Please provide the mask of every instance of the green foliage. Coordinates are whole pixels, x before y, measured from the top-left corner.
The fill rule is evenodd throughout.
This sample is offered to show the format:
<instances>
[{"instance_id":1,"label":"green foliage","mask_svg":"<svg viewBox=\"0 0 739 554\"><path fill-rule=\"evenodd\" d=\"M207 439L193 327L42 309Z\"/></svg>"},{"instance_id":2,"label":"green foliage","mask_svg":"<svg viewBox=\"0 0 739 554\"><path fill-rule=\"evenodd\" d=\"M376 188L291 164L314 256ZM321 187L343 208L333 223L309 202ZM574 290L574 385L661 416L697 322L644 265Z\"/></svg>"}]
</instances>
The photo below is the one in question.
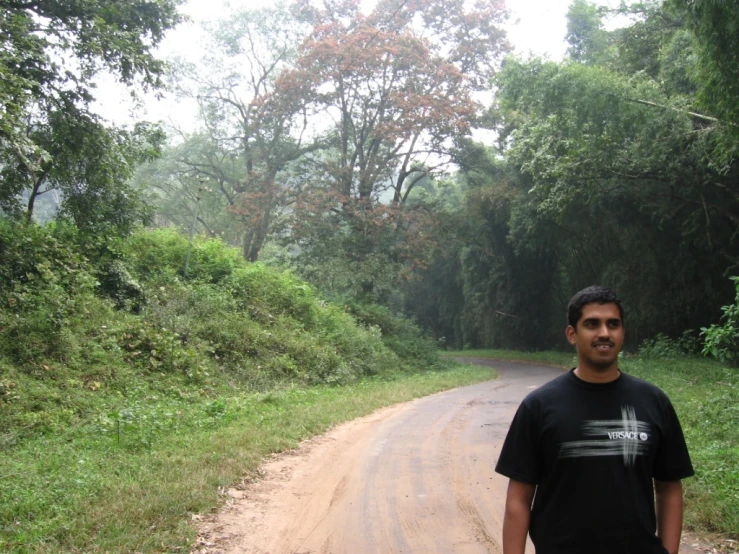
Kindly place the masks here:
<instances>
[{"instance_id":1,"label":"green foliage","mask_svg":"<svg viewBox=\"0 0 739 554\"><path fill-rule=\"evenodd\" d=\"M579 62L592 63L603 57L608 43L608 34L603 27L601 10L588 0L576 0L570 5L567 15L567 32L566 39L569 44L568 54L574 60Z\"/></svg>"},{"instance_id":2,"label":"green foliage","mask_svg":"<svg viewBox=\"0 0 739 554\"><path fill-rule=\"evenodd\" d=\"M734 283L736 294L734 303L722 307L721 324L713 324L709 327L705 328L701 328L701 335L705 337L704 347L702 351L704 355L716 358L722 362L736 364L739 362L739 277L732 277L731 279Z\"/></svg>"},{"instance_id":3,"label":"green foliage","mask_svg":"<svg viewBox=\"0 0 739 554\"><path fill-rule=\"evenodd\" d=\"M204 233L211 237L218 236L230 244L239 245L243 239L243 222L229 207L239 195L234 188L239 181L240 169L237 162L228 158L221 160L216 169L222 176L217 180L197 172L192 166L203 166L218 159L216 145L207 136L199 135L190 136L180 145L169 145L163 149L162 156L138 167L131 184L156 207L155 223L160 227L176 227L183 232L188 232L195 225L194 230L196 234ZM221 122L213 124L212 128L220 128Z\"/></svg>"},{"instance_id":4,"label":"green foliage","mask_svg":"<svg viewBox=\"0 0 739 554\"><path fill-rule=\"evenodd\" d=\"M543 317L551 317L553 302L562 307L573 292L593 283L600 283L619 291L629 306L627 324L635 344L660 332L676 338L683 330L702 327L715 317L718 299L726 294L726 285L717 278L739 254L733 237L739 206L730 190L735 176L721 171L708 127L686 111L686 98L666 89L644 74L624 75L607 66L511 60L499 76L499 108L505 122L503 129L505 153L514 170L507 181L491 173L488 194L499 199L486 208L488 219L503 222L502 240L491 242L489 250L501 258L509 247L517 255L548 254L552 273L537 286L550 289L537 306L544 306ZM516 267L511 257L504 258L506 271ZM521 317L521 310L497 309Z\"/></svg>"},{"instance_id":5,"label":"green foliage","mask_svg":"<svg viewBox=\"0 0 739 554\"><path fill-rule=\"evenodd\" d=\"M737 163L726 158L721 125L699 101L705 40L686 26L686 12L672 3L651 2L623 4L616 10L627 24L611 32L602 25L606 11L584 1L573 3L569 16L571 59L561 63L537 59L508 59L493 81L497 95L489 116L499 129L499 150L487 152L480 146L460 144L458 156L468 201L443 221L448 225L428 269L416 270L411 281L420 293L406 292L407 309L454 346L533 349L561 347L562 310L572 293L595 282L616 289L625 301L631 349L661 333L667 337L645 347L659 351L686 329L698 329L715 320L730 288L721 276L733 271L739 257L736 235L739 213L736 193ZM455 307L446 306L447 299L455 299ZM707 10L710 2L692 10Z\"/></svg>"},{"instance_id":6,"label":"green foliage","mask_svg":"<svg viewBox=\"0 0 739 554\"><path fill-rule=\"evenodd\" d=\"M246 267L246 262L237 250L216 239L209 239L202 236L195 236L191 245L187 237L174 228L163 228L135 234L123 247L123 251L136 274L147 280L173 281L183 274L188 250L190 248L190 258L187 279L198 282L217 283L231 275L236 268Z\"/></svg>"},{"instance_id":7,"label":"green foliage","mask_svg":"<svg viewBox=\"0 0 739 554\"><path fill-rule=\"evenodd\" d=\"M697 98L700 108L719 119L716 126L718 150L723 162L730 163L739 155L739 110L736 99L739 95L739 7L736 2L717 0L706 0L699 2L687 0L668 0L665 5L672 6L684 13L686 25L696 38L696 53L699 59L696 69L698 83Z\"/></svg>"},{"instance_id":8,"label":"green foliage","mask_svg":"<svg viewBox=\"0 0 739 554\"><path fill-rule=\"evenodd\" d=\"M316 298L310 286L288 272L273 269L261 263L257 262L235 271L224 284L225 288L234 296L241 309L249 310L251 316L265 323L277 314L290 316L308 328L312 328L315 318Z\"/></svg>"},{"instance_id":9,"label":"green foliage","mask_svg":"<svg viewBox=\"0 0 739 554\"><path fill-rule=\"evenodd\" d=\"M18 363L26 363L47 356L57 360L64 360L66 349L74 342L68 330L75 315L87 309L87 304L94 291L96 283L93 270L74 244L65 240L63 227L50 231L31 225L19 225L0 219L0 320L2 352Z\"/></svg>"},{"instance_id":10,"label":"green foliage","mask_svg":"<svg viewBox=\"0 0 739 554\"><path fill-rule=\"evenodd\" d=\"M695 38L685 29L674 33L671 39L661 51L661 58L659 66L659 80L664 84L665 88L678 94L689 95L694 95L697 91L699 79L697 75L697 68L699 61L696 51L697 47Z\"/></svg>"},{"instance_id":11,"label":"green foliage","mask_svg":"<svg viewBox=\"0 0 739 554\"><path fill-rule=\"evenodd\" d=\"M628 19L630 23L610 32L609 39L613 46L614 53L609 60L600 60L610 67L625 75L643 74L656 81L665 72L666 51L674 49L674 45L670 46L675 36L683 34L682 29L684 25L682 14L660 0L644 2L625 2L610 12L624 19ZM679 66L691 61L691 48L678 53L680 60L674 60ZM671 83L664 82L665 90L676 90L670 88ZM681 41L682 46L693 46L685 43Z\"/></svg>"},{"instance_id":12,"label":"green foliage","mask_svg":"<svg viewBox=\"0 0 739 554\"><path fill-rule=\"evenodd\" d=\"M739 260L736 230L739 223L739 199L735 194L739 164L725 155L725 126L701 100L704 41L713 39L693 33L678 2L629 2L610 12L626 24L610 32L603 23L609 11L584 1L573 3L569 16L570 59L562 63L538 59L507 59L493 80L496 96L487 118L499 131L498 150L461 141L456 154L465 201L440 217L439 229L424 229L436 242L431 261L414 270L408 284L402 284L404 309L455 348L485 347L531 349L562 348L563 309L572 293L591 284L602 284L616 290L626 302L629 351L644 343L645 351L669 350L673 344L693 348L680 338L685 329L699 329L716 320L730 290L722 276L731 273ZM708 2L690 10L719 9L718 3ZM734 24L729 20L715 23L725 30ZM728 16L734 9L723 5L719 8Z\"/></svg>"},{"instance_id":13,"label":"green foliage","mask_svg":"<svg viewBox=\"0 0 739 554\"><path fill-rule=\"evenodd\" d=\"M197 357L195 352L184 344L178 335L164 328L154 326L145 320L143 323L123 331L120 336L119 343L121 350L125 352L123 361L151 371L166 372L179 371L192 378L205 374L205 370L197 365Z\"/></svg>"},{"instance_id":14,"label":"green foliage","mask_svg":"<svg viewBox=\"0 0 739 554\"><path fill-rule=\"evenodd\" d=\"M495 157L491 150L468 143L459 153L461 160L469 169L461 178L464 184L457 185L467 198L443 217L445 224L440 226L435 257L427 269L415 271L412 278L404 289L405 301L404 307L450 348L476 348L485 347L530 349L553 347L561 336L561 327L557 325L561 309L553 300L551 291L557 288L559 280L554 247L558 243L551 229L535 225L535 213L527 199L516 190L518 174Z\"/></svg>"},{"instance_id":15,"label":"green foliage","mask_svg":"<svg viewBox=\"0 0 739 554\"><path fill-rule=\"evenodd\" d=\"M657 359L674 357L678 357L684 355L694 356L700 353L701 349L701 340L694 331L687 330L679 338L673 339L661 333L659 333L652 338L645 340L639 345L638 352L639 357L645 359Z\"/></svg>"},{"instance_id":16,"label":"green foliage","mask_svg":"<svg viewBox=\"0 0 739 554\"><path fill-rule=\"evenodd\" d=\"M62 193L62 210L79 224L99 230L101 223L117 226L133 214L136 220L141 207L123 181L130 176L132 160L149 158L162 136L157 130L151 133L140 125L130 132L106 127L88 108L94 98L91 80L100 70L107 70L129 85L160 86L164 64L151 53L167 31L182 19L176 11L177 0L111 0L64 3L48 0L35 2L5 3L0 18L0 33L3 38L0 69L3 78L0 88L0 163L2 174L0 185L0 208L8 216L32 218L37 197L53 190ZM145 135L152 145L142 147L135 143Z\"/></svg>"},{"instance_id":17,"label":"green foliage","mask_svg":"<svg viewBox=\"0 0 739 554\"><path fill-rule=\"evenodd\" d=\"M435 343L431 337L413 322L401 315L393 314L389 308L380 305L351 302L346 307L351 314L362 324L371 327L376 326L381 331L384 344L397 354L399 358L405 362L427 368L433 367L439 360Z\"/></svg>"},{"instance_id":18,"label":"green foliage","mask_svg":"<svg viewBox=\"0 0 739 554\"><path fill-rule=\"evenodd\" d=\"M157 434L150 429L139 432L135 418L120 410L131 408L126 399L145 397L149 394L185 398L191 395L213 399L230 387L236 390L265 390L293 384L349 383L368 376L434 365L436 348L411 324L379 311L378 321L361 323L337 306L322 301L310 286L290 273L243 260L239 252L218 240L197 237L192 246L192 271L185 280L181 272L189 241L172 230L140 231L125 240L104 241L82 253L85 235L68 226L19 225L2 219L0 223L0 365L6 365L0 389L0 425L8 432L4 442L10 444L116 412L110 423L140 446ZM207 412L214 414L216 403Z\"/></svg>"}]
</instances>

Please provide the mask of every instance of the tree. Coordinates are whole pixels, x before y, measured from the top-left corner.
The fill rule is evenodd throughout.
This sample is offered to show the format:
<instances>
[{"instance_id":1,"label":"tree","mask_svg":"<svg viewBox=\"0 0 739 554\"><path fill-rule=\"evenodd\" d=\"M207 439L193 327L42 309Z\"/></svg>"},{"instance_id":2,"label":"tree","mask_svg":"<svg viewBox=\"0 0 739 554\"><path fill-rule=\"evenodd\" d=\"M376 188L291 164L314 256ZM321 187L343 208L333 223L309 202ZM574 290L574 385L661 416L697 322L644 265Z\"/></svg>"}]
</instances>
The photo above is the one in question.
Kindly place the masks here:
<instances>
[{"instance_id":1,"label":"tree","mask_svg":"<svg viewBox=\"0 0 739 554\"><path fill-rule=\"evenodd\" d=\"M412 200L423 184L451 168L455 142L468 134L482 110L472 93L485 88L507 46L501 24L505 15L500 3L491 0L477 3L472 9L463 0L380 1L369 15L361 12L359 2L344 0L319 9L306 1L301 4L303 18L312 26L312 33L301 45L294 68L281 74L266 105L275 113L300 113L314 121L309 130L323 138L328 147L304 156L302 192L295 206L297 236L302 251L312 262L344 259L347 275L365 273L364 293L371 295L379 282L379 268L394 267L424 257L417 247L429 209ZM307 225L307 219L322 226ZM378 271L366 272L369 265ZM306 208L306 216L296 213ZM343 236L340 246L334 242Z\"/></svg>"},{"instance_id":2,"label":"tree","mask_svg":"<svg viewBox=\"0 0 739 554\"><path fill-rule=\"evenodd\" d=\"M45 153L42 161L36 170L30 170L28 166L18 162L12 152L0 151L0 175L3 185L0 191L0 207L6 214L31 220L37 203L45 195L56 193L56 213L74 221L78 228L101 231L105 227L114 227L123 233L148 216L149 210L135 189L128 183L138 165L159 155L164 133L156 126L140 123L130 130L105 126L98 116L78 113L75 119L62 112L50 112L45 125L35 125L28 130L27 137Z\"/></svg>"},{"instance_id":3,"label":"tree","mask_svg":"<svg viewBox=\"0 0 739 554\"><path fill-rule=\"evenodd\" d=\"M193 164L223 163L223 158L214 158L213 145L206 136L195 134L186 138L181 144L171 145L165 149L161 157L142 165L137 170L132 184L135 188L150 199L151 204L157 207L153 221L156 226L174 226L187 233L192 227L210 237L218 237L235 246L241 245L243 238L243 230L228 209L228 198L222 191L226 186L221 175L212 178L183 163L184 159ZM222 171L230 176L234 172L223 166Z\"/></svg>"},{"instance_id":4,"label":"tree","mask_svg":"<svg viewBox=\"0 0 739 554\"><path fill-rule=\"evenodd\" d=\"M700 63L696 66L700 85L698 96L701 107L708 111L718 119L719 143L723 160L728 163L739 154L739 104L736 100L739 96L739 5L735 2L720 0L705 0L700 2L685 0L668 0L667 5L672 6L684 12L687 27L692 31L697 39Z\"/></svg>"},{"instance_id":5,"label":"tree","mask_svg":"<svg viewBox=\"0 0 739 554\"><path fill-rule=\"evenodd\" d=\"M609 40L609 35L604 29L602 20L603 16L602 10L587 0L575 0L570 6L567 15L567 30L566 39L569 44L568 55L574 60L580 62L596 62L604 56Z\"/></svg>"},{"instance_id":6,"label":"tree","mask_svg":"<svg viewBox=\"0 0 739 554\"><path fill-rule=\"evenodd\" d=\"M736 188L739 167L727 153L728 121L720 121L712 107L702 102L702 74L706 53L700 42L711 39L689 31L689 16L673 2L648 1L621 5L618 12L631 18L630 25L607 32L600 20L605 13L584 2L575 3L570 13L571 60L564 63L508 59L494 81L497 94L490 118L499 123L499 148L495 155L473 143L460 150L461 179L467 186L467 205L446 219L457 218L457 245L444 241L429 264L433 271L416 271L412 283L420 293L406 292L406 308L456 345L498 347L545 348L561 344L562 310L572 292L597 282L615 288L625 297L630 348L660 333L675 337L717 320L730 292L725 275L735 275L739 252L736 242L739 204ZM734 348L735 330L725 314L722 326L705 327L706 351ZM442 299L454 298L457 306L450 312Z\"/></svg>"},{"instance_id":7,"label":"tree","mask_svg":"<svg viewBox=\"0 0 739 554\"><path fill-rule=\"evenodd\" d=\"M643 319L629 325L636 335L645 338L656 328L673 335L706 323L716 309L714 300L724 293L725 284L712 278L739 261L739 255L734 238L739 215L739 199L733 187L737 171L721 172L711 138L712 122L690 111L683 95L669 95L645 75L627 77L605 68L537 61L510 62L499 76L499 102L508 126L504 132L507 157L527 178L526 195L535 208L536 217L519 230L512 222L511 239L520 244L526 241L525 229L545 226L561 240L558 257L563 267L579 268L571 276L571 291L593 282L605 282L627 293ZM649 314L660 314L662 320L657 326ZM691 285L703 281L703 288Z\"/></svg>"},{"instance_id":8,"label":"tree","mask_svg":"<svg viewBox=\"0 0 739 554\"><path fill-rule=\"evenodd\" d=\"M305 141L302 131L307 124L300 121L296 110L273 110L268 102L274 93L274 83L278 75L290 66L295 56L295 45L300 42L306 31L283 4L274 7L243 11L209 28L210 49L198 64L180 64L177 72L182 94L197 97L202 127L195 136L185 137L185 145L172 149L178 167L172 170L178 177L168 185L178 183L192 189L194 183L207 181L214 194L220 195L220 204L230 217L238 222L241 246L245 258L254 261L273 230L275 218L292 199L290 180L286 173L290 164L308 150L317 147L314 140ZM186 175L190 180L188 186L182 180ZM200 224L208 231L205 220L201 219ZM216 226L223 231L225 220Z\"/></svg>"},{"instance_id":9,"label":"tree","mask_svg":"<svg viewBox=\"0 0 739 554\"><path fill-rule=\"evenodd\" d=\"M139 84L145 87L160 87L164 65L152 52L167 31L180 21L176 0L83 0L72 2L41 0L32 2L7 0L3 2L0 17L0 35L3 47L0 53L0 72L4 76L0 85L0 150L5 177L0 185L0 207L7 215L32 214L34 201L42 184L62 183L67 179L84 178L91 170L91 163L97 165L95 185L82 181L68 183L67 194L76 185L80 194L89 189L91 204L100 188L102 168L120 154L132 159L137 153L123 154L120 149L130 138L124 138L120 130L108 130L99 118L90 113L88 107L94 96L90 80L102 69L111 72L127 85ZM83 151L85 158L100 155L85 168L65 166L70 159L79 164ZM29 202L24 211L20 206L22 191L27 191ZM107 154L95 149L101 146L118 148L118 152Z\"/></svg>"},{"instance_id":10,"label":"tree","mask_svg":"<svg viewBox=\"0 0 739 554\"><path fill-rule=\"evenodd\" d=\"M374 200L387 191L393 203L403 204L422 178L447 163L453 139L468 133L481 106L473 100L471 93L480 88L494 73L496 61L506 48L500 24L503 17L502 9L494 2L479 4L474 11L465 11L464 2L403 2L384 0L367 16L362 14L357 3L347 0L324 10L313 9L306 2L303 9L315 30L301 47L296 69L281 75L275 97L277 106L283 107L296 98L309 113L324 114L337 123L329 129L339 159L316 160L316 164L334 181L333 188L343 196ZM417 18L421 19L422 28L417 28Z\"/></svg>"}]
</instances>

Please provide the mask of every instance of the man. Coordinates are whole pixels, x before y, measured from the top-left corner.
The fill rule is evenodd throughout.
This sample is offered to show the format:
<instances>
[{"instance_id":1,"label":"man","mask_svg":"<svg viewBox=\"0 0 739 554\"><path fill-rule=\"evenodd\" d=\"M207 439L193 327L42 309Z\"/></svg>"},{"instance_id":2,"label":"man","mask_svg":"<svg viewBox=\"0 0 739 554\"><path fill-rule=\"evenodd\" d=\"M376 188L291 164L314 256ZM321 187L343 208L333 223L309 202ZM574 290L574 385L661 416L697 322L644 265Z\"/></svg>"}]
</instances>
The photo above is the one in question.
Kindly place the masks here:
<instances>
[{"instance_id":1,"label":"man","mask_svg":"<svg viewBox=\"0 0 739 554\"><path fill-rule=\"evenodd\" d=\"M694 474L678 419L668 397L657 387L619 371L618 356L624 343L623 307L616 295L608 289L594 285L575 294L569 302L566 338L576 347L578 366L529 394L518 408L495 470L509 478L503 530L503 554L523 554L528 532L539 554L676 554L679 548L683 509L681 480Z\"/></svg>"}]
</instances>

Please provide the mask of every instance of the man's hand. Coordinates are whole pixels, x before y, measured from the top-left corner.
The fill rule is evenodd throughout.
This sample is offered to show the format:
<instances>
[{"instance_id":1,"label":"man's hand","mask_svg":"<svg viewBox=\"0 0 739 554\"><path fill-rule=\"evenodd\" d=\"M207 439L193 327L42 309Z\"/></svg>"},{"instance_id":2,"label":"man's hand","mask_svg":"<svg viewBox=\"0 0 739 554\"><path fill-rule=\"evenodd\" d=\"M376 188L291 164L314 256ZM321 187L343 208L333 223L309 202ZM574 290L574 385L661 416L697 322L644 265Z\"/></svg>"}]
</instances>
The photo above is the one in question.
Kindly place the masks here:
<instances>
[{"instance_id":1,"label":"man's hand","mask_svg":"<svg viewBox=\"0 0 739 554\"><path fill-rule=\"evenodd\" d=\"M657 534L661 540L665 549L671 554L677 554L679 549L682 528L683 506L682 485L680 480L676 481L661 481L655 480L656 505L657 523Z\"/></svg>"},{"instance_id":2,"label":"man's hand","mask_svg":"<svg viewBox=\"0 0 739 554\"><path fill-rule=\"evenodd\" d=\"M529 527L532 501L534 496L536 486L510 479L508 485L503 526L503 554L524 554Z\"/></svg>"}]
</instances>

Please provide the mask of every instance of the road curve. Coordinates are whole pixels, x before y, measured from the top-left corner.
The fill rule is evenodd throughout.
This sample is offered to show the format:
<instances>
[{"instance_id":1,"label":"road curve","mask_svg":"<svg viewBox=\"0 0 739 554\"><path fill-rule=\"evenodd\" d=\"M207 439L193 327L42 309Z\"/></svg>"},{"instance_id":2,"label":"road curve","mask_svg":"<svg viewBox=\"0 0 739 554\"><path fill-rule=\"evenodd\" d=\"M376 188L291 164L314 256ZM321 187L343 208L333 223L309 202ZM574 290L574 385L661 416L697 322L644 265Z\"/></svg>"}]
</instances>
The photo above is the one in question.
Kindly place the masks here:
<instances>
[{"instance_id":1,"label":"road curve","mask_svg":"<svg viewBox=\"0 0 739 554\"><path fill-rule=\"evenodd\" d=\"M298 450L278 456L262 467L263 478L242 490L228 491L232 501L218 514L201 523L199 538L193 552L200 554L403 554L475 554L500 553L501 526L507 480L493 472L498 453L517 405L527 393L562 372L554 368L494 360L466 360L494 367L502 375L499 379L452 390L383 409L332 429L329 433L302 443Z\"/></svg>"}]
</instances>

